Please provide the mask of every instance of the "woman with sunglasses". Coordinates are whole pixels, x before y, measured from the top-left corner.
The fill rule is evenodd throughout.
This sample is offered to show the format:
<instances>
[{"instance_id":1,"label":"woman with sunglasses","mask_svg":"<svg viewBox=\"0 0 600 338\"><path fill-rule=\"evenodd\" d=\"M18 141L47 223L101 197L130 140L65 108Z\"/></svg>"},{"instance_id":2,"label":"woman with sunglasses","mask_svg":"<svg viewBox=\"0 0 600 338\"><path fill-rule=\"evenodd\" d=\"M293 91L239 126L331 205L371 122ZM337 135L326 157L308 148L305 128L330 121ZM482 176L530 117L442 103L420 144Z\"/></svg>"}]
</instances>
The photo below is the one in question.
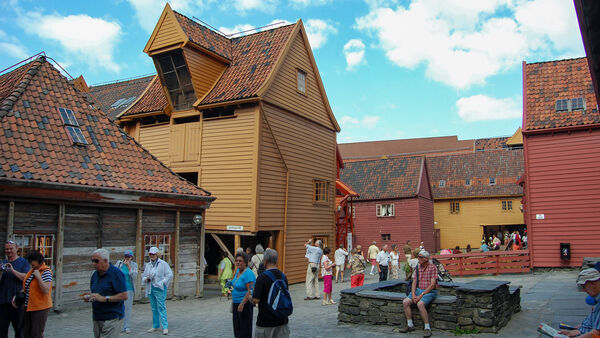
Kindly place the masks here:
<instances>
[{"instance_id":1,"label":"woman with sunglasses","mask_svg":"<svg viewBox=\"0 0 600 338\"><path fill-rule=\"evenodd\" d=\"M172 271L168 263L158 257L159 249L156 247L151 247L148 252L151 261L145 265L144 271L142 277L142 281L145 286L145 294L149 299L152 311L153 327L147 331L152 332L159 330L162 325L164 335L168 335L168 326L166 304L167 289L170 282L173 277Z\"/></svg>"},{"instance_id":2,"label":"woman with sunglasses","mask_svg":"<svg viewBox=\"0 0 600 338\"><path fill-rule=\"evenodd\" d=\"M239 338L251 338L253 329L253 308L254 304L251 301L253 289L256 279L252 270L248 267L248 256L243 252L237 252L235 259L235 264L237 269L231 283L233 287L232 294L232 307L233 321L234 337Z\"/></svg>"}]
</instances>

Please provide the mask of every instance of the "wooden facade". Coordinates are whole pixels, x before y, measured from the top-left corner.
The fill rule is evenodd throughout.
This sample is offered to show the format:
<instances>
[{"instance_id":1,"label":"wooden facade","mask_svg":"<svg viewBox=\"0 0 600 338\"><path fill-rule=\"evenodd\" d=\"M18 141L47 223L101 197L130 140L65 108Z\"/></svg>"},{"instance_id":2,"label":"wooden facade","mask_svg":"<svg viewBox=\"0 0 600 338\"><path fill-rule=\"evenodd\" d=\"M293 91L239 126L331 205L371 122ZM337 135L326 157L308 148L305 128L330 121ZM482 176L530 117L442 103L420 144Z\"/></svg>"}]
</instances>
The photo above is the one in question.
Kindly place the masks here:
<instances>
[{"instance_id":1,"label":"wooden facade","mask_svg":"<svg viewBox=\"0 0 600 338\"><path fill-rule=\"evenodd\" d=\"M206 232L220 237L222 241L216 248L233 251L240 246L253 246L258 242L281 251L280 263L291 282L303 281L305 273L304 244L309 237L320 238L334 244L334 215L336 167L336 134L339 129L328 102L302 22L237 38L229 39L174 11L167 5L144 51L154 58L159 76L133 106L121 115L119 123L147 149L176 172L219 197L206 212ZM176 107L160 67L160 57L181 50L194 87L195 103L187 108ZM298 91L298 70L305 74L305 92ZM148 119L160 116L163 122L147 123ZM324 195L314 189L324 186L326 190Z\"/></svg>"},{"instance_id":2,"label":"wooden facade","mask_svg":"<svg viewBox=\"0 0 600 338\"><path fill-rule=\"evenodd\" d=\"M584 256L598 256L597 238L600 234L600 225L598 221L600 206L600 161L600 118L586 58L573 59L529 64L524 63L523 73L525 110L523 120L525 159L525 176L522 182L525 188L525 206L526 220L529 230L529 241L533 267L581 266ZM561 242L570 246L570 257L561 257Z\"/></svg>"}]
</instances>

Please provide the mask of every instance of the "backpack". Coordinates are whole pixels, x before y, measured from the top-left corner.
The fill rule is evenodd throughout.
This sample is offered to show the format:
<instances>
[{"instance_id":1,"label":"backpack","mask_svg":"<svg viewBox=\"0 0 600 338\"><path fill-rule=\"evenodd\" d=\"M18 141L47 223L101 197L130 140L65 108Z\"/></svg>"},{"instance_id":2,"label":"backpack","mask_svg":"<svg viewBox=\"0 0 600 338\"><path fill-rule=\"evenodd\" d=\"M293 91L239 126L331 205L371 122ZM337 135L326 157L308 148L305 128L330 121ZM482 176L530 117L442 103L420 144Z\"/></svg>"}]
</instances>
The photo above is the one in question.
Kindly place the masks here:
<instances>
[{"instance_id":1,"label":"backpack","mask_svg":"<svg viewBox=\"0 0 600 338\"><path fill-rule=\"evenodd\" d=\"M270 270L265 271L265 275L269 277L273 282L270 288L267 300L268 308L273 315L279 318L285 318L291 315L293 311L293 306L290 294L289 295L288 287L284 280L285 276L282 272L282 278L278 279L275 276Z\"/></svg>"},{"instance_id":2,"label":"backpack","mask_svg":"<svg viewBox=\"0 0 600 338\"><path fill-rule=\"evenodd\" d=\"M260 257L258 257L260 261L257 271L257 274L260 275L264 272L266 271L265 264L264 266L263 259L260 259Z\"/></svg>"}]
</instances>

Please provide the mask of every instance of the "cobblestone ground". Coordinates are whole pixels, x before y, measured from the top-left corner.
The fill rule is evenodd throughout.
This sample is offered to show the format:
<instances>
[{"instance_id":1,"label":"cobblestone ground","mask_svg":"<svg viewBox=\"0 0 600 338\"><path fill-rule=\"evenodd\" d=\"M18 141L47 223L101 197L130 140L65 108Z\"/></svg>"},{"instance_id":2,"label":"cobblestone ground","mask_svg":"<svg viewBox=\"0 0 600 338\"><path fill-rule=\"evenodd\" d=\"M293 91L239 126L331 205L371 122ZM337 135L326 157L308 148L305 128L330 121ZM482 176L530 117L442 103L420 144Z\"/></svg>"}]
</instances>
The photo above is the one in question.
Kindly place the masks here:
<instances>
[{"instance_id":1,"label":"cobblestone ground","mask_svg":"<svg viewBox=\"0 0 600 338\"><path fill-rule=\"evenodd\" d=\"M519 275L510 275L461 278L455 278L456 281L467 281L479 278L511 281L513 285L522 285L522 311L514 315L510 323L497 334L480 334L475 337L538 337L536 330L538 322L546 322L557 326L560 321L575 324L581 321L592 309L584 303L585 294L578 292L575 286L576 270L560 270ZM398 333L396 327L337 324L337 305L322 306L320 301L304 301L305 291L304 283L290 286L294 304L294 313L290 318L290 328L292 337L382 337L401 336L418 337L422 336L422 331L418 330L408 336ZM203 299L190 299L167 302L170 337L232 337L233 333L229 308L229 301L219 296L216 287L209 287ZM91 307L76 311L68 311L58 314L50 314L46 328L46 337L92 337ZM135 304L133 310L132 327L133 333L125 336L152 336L158 334L149 334L145 331L152 326L150 304ZM350 286L347 280L345 283L334 284L334 301L339 300L339 291ZM452 333L434 329L434 337L453 337ZM377 275L366 275L366 283L377 282Z\"/></svg>"}]
</instances>

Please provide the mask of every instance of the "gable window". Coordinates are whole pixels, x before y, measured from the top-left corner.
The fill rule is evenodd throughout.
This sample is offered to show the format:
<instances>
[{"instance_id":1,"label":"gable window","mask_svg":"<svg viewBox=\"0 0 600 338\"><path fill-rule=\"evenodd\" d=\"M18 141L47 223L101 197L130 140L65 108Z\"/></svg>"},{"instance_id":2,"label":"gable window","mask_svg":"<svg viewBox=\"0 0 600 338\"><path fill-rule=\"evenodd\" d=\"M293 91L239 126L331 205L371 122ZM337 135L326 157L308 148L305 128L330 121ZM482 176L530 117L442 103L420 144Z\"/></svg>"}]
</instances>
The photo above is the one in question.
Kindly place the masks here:
<instances>
[{"instance_id":1,"label":"gable window","mask_svg":"<svg viewBox=\"0 0 600 338\"><path fill-rule=\"evenodd\" d=\"M578 97L580 98L575 98L571 99L571 110L584 110L585 108L585 101L583 97Z\"/></svg>"},{"instance_id":2,"label":"gable window","mask_svg":"<svg viewBox=\"0 0 600 338\"><path fill-rule=\"evenodd\" d=\"M379 217L390 217L394 216L394 204L377 204L376 207L376 216Z\"/></svg>"},{"instance_id":3,"label":"gable window","mask_svg":"<svg viewBox=\"0 0 600 338\"><path fill-rule=\"evenodd\" d=\"M306 72L305 72L301 70L297 70L297 90L302 93L305 94L306 94Z\"/></svg>"},{"instance_id":4,"label":"gable window","mask_svg":"<svg viewBox=\"0 0 600 338\"><path fill-rule=\"evenodd\" d=\"M391 234L381 234L381 240L383 241L387 241L391 240Z\"/></svg>"},{"instance_id":5,"label":"gable window","mask_svg":"<svg viewBox=\"0 0 600 338\"><path fill-rule=\"evenodd\" d=\"M147 253L150 247L156 247L159 249L160 255L159 257L171 265L172 265L172 257L171 243L172 235L169 233L160 233L162 234L154 233L145 233L144 236L144 252ZM145 264L150 261L149 256L146 254L144 260Z\"/></svg>"},{"instance_id":6,"label":"gable window","mask_svg":"<svg viewBox=\"0 0 600 338\"><path fill-rule=\"evenodd\" d=\"M496 182L495 178L489 178L489 185L495 185L496 183Z\"/></svg>"},{"instance_id":7,"label":"gable window","mask_svg":"<svg viewBox=\"0 0 600 338\"><path fill-rule=\"evenodd\" d=\"M512 210L512 201L508 200L507 201L503 201L501 202L502 208L502 210L508 211Z\"/></svg>"},{"instance_id":8,"label":"gable window","mask_svg":"<svg viewBox=\"0 0 600 338\"><path fill-rule=\"evenodd\" d=\"M567 111L569 110L568 107L569 100L567 99L559 99L561 100L556 100L556 111L559 112L563 111Z\"/></svg>"},{"instance_id":9,"label":"gable window","mask_svg":"<svg viewBox=\"0 0 600 338\"><path fill-rule=\"evenodd\" d=\"M315 180L313 182L314 191L313 196L313 203L323 204L327 204L329 200L329 181Z\"/></svg>"},{"instance_id":10,"label":"gable window","mask_svg":"<svg viewBox=\"0 0 600 338\"><path fill-rule=\"evenodd\" d=\"M163 84L167 90L174 110L181 110L191 108L196 99L196 97L188 68L186 64L181 49L176 51L165 53L154 57L155 64Z\"/></svg>"},{"instance_id":11,"label":"gable window","mask_svg":"<svg viewBox=\"0 0 600 338\"><path fill-rule=\"evenodd\" d=\"M75 114L72 110L60 107L58 110L66 130L71 140L74 144L83 145L87 145L88 143L80 128L79 124L75 116Z\"/></svg>"},{"instance_id":12,"label":"gable window","mask_svg":"<svg viewBox=\"0 0 600 338\"><path fill-rule=\"evenodd\" d=\"M460 203L457 201L453 201L451 202L450 203L450 213L459 213L460 211Z\"/></svg>"},{"instance_id":13,"label":"gable window","mask_svg":"<svg viewBox=\"0 0 600 338\"><path fill-rule=\"evenodd\" d=\"M446 183L445 180L440 180L439 183L439 187L445 187Z\"/></svg>"},{"instance_id":14,"label":"gable window","mask_svg":"<svg viewBox=\"0 0 600 338\"><path fill-rule=\"evenodd\" d=\"M471 180L470 179L466 179L465 181L465 185L468 186L472 185L471 184Z\"/></svg>"}]
</instances>

